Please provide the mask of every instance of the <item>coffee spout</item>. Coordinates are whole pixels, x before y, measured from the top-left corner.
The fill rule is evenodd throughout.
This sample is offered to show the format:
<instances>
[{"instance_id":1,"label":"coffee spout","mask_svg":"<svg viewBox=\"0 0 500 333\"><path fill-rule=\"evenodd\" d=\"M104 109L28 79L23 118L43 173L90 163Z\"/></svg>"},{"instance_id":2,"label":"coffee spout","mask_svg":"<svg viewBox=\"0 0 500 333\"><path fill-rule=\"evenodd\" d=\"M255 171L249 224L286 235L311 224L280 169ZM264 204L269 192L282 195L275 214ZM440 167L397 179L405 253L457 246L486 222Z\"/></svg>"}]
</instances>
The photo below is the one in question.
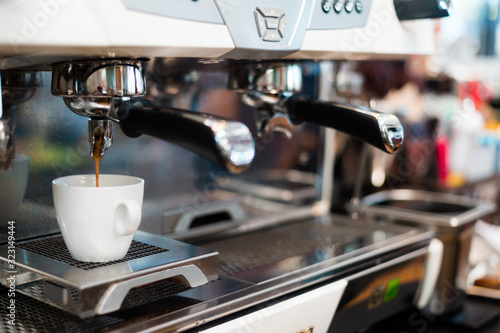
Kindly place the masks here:
<instances>
[{"instance_id":1,"label":"coffee spout","mask_svg":"<svg viewBox=\"0 0 500 333\"><path fill-rule=\"evenodd\" d=\"M110 120L97 118L91 118L89 121L89 132L90 154L92 158L100 160L104 155L105 151L110 148L112 144L113 134L112 123Z\"/></svg>"}]
</instances>

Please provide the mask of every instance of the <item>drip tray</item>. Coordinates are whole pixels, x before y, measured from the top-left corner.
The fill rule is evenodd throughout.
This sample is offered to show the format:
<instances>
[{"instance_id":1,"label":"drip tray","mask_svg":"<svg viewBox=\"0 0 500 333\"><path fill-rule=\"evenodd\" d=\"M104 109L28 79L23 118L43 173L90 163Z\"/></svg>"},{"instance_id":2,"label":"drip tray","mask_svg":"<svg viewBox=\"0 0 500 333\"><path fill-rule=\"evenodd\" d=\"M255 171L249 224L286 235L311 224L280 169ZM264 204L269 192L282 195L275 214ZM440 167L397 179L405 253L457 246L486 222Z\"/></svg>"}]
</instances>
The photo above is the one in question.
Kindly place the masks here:
<instances>
[{"instance_id":1,"label":"drip tray","mask_svg":"<svg viewBox=\"0 0 500 333\"><path fill-rule=\"evenodd\" d=\"M217 279L218 275L218 253L164 237L138 231L127 254L123 259L104 263L92 263L77 261L71 257L60 235L41 238L17 243L15 247L16 257L16 267L10 267L8 260L8 245L0 246L0 282L6 286L10 285L9 277L15 276L16 290L20 292L83 318L104 314L118 310L131 289L168 279L177 283L181 286L197 287Z\"/></svg>"}]
</instances>

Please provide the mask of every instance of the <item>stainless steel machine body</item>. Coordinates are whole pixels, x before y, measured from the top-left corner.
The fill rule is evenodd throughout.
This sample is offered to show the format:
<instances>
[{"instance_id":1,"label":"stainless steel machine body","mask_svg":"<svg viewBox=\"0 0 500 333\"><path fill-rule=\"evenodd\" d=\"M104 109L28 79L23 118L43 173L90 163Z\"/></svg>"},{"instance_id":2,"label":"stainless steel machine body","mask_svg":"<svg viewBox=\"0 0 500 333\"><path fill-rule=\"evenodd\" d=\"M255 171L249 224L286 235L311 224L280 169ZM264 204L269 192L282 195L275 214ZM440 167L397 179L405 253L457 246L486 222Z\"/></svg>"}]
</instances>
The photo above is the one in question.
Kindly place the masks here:
<instances>
[{"instance_id":1,"label":"stainless steel machine body","mask_svg":"<svg viewBox=\"0 0 500 333\"><path fill-rule=\"evenodd\" d=\"M402 3L396 12L393 0L327 1L251 1L161 2L122 0L53 2L1 4L0 24L6 33L0 34L0 73L2 80L2 124L10 123L1 147L16 147L6 151L0 174L1 196L18 199L0 212L0 238L2 315L0 330L54 332L70 330L119 332L160 331L231 331L258 327L260 331L276 331L283 315L295 317L289 329L295 331L355 331L401 309L428 301L427 289L433 280L428 258L441 255L430 247L432 232L398 226L388 226L329 213L334 149L332 128L350 133L387 152L395 153L403 142L402 127L397 117L346 103L334 91L331 79L336 65L331 59L351 60L432 53L432 21L413 19L446 15L448 2L428 1L434 10L423 14ZM142 222L127 260L89 269L71 261L61 241L52 202L51 180L60 176L95 172L89 153L101 155L101 173L129 174L146 179ZM10 291L16 293L16 318L9 319ZM326 311L311 323L302 311ZM99 152L92 147L100 135L106 143ZM351 315L365 311L366 322L353 321ZM24 98L5 103L14 91ZM264 318L262 324L250 318Z\"/></svg>"},{"instance_id":2,"label":"stainless steel machine body","mask_svg":"<svg viewBox=\"0 0 500 333\"><path fill-rule=\"evenodd\" d=\"M427 311L435 315L444 315L456 312L463 306L467 284L467 280L470 270L469 257L474 225L476 221L496 211L496 205L491 202L449 194L414 190L393 190L381 192L367 196L363 200L362 213L371 218L425 228L434 231L437 238L441 240L444 246L443 251L443 260L437 284Z\"/></svg>"}]
</instances>

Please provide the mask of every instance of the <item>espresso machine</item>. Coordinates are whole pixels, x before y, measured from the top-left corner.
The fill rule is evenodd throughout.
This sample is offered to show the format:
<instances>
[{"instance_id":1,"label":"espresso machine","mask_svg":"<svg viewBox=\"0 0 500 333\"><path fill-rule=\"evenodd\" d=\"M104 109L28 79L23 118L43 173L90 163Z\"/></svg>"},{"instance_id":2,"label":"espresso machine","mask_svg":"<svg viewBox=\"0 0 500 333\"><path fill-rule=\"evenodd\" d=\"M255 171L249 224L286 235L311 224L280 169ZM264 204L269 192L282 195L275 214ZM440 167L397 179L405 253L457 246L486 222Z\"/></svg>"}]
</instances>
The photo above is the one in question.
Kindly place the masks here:
<instances>
[{"instance_id":1,"label":"espresso machine","mask_svg":"<svg viewBox=\"0 0 500 333\"><path fill-rule=\"evenodd\" d=\"M450 1L348 0L277 0L147 1L143 0L75 1L52 0L0 2L0 73L3 104L0 114L0 229L0 293L1 312L0 331L15 332L253 332L355 332L406 308L425 309L435 285L443 247L429 230L330 213L336 130L354 136L389 154L397 153L404 141L403 127L397 116L372 109L372 103L361 96L340 93L336 77L343 64L367 59L394 58L433 53L434 18L448 16ZM146 181L141 225L125 259L102 264L80 262L70 257L57 227L50 181L64 175L93 173L95 156L99 157L101 173L137 175Z\"/></svg>"}]
</instances>

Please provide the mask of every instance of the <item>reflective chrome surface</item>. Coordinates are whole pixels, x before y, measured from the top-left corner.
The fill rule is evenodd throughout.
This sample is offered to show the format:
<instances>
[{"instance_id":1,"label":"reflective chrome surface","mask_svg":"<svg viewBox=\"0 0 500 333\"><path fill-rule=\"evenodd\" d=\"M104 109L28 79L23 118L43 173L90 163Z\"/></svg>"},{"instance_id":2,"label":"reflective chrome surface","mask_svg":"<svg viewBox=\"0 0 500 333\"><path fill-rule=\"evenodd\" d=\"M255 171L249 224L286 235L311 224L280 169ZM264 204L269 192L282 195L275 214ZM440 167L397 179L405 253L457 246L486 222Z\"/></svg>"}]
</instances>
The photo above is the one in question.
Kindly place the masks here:
<instances>
[{"instance_id":1,"label":"reflective chrome surface","mask_svg":"<svg viewBox=\"0 0 500 333\"><path fill-rule=\"evenodd\" d=\"M13 135L8 121L4 119L0 118L0 170L7 170L11 169L15 156Z\"/></svg>"},{"instance_id":2,"label":"reflective chrome surface","mask_svg":"<svg viewBox=\"0 0 500 333\"><path fill-rule=\"evenodd\" d=\"M453 313L462 306L465 299L465 291L467 287L467 278L470 271L469 257L474 223L478 220L496 211L496 203L451 194L414 190L390 190L373 194L364 198L362 202L361 212L366 216L386 221L432 230L438 239L442 241L444 246L443 259L437 283L429 303L425 311L435 315L444 315ZM448 296L453 293L453 297Z\"/></svg>"},{"instance_id":3,"label":"reflective chrome surface","mask_svg":"<svg viewBox=\"0 0 500 333\"><path fill-rule=\"evenodd\" d=\"M243 94L250 94L249 99L255 101L256 107L263 103L276 104L281 95L289 96L302 90L302 71L299 65L293 62L279 61L277 62L247 63L234 63L230 69L229 88Z\"/></svg>"},{"instance_id":4,"label":"reflective chrome surface","mask_svg":"<svg viewBox=\"0 0 500 333\"><path fill-rule=\"evenodd\" d=\"M220 121L211 119L207 119L205 122L213 131L216 144L217 147L224 159L226 168L235 173L240 173L248 168L254 159L255 151L255 144L251 133L245 125L241 123L233 121Z\"/></svg>"},{"instance_id":5,"label":"reflective chrome surface","mask_svg":"<svg viewBox=\"0 0 500 333\"><path fill-rule=\"evenodd\" d=\"M116 108L121 101L128 100L132 97L144 96L146 92L146 86L145 73L142 61L129 59L109 59L105 60L98 60L60 63L52 66L52 94L56 96L62 96L68 108L77 114L93 118L89 121L89 132L90 154L93 155L97 135L104 136L104 142L99 153L102 157L107 149L111 146L112 142L113 131L111 122L102 119L105 118L117 121Z\"/></svg>"},{"instance_id":6,"label":"reflective chrome surface","mask_svg":"<svg viewBox=\"0 0 500 333\"><path fill-rule=\"evenodd\" d=\"M52 89L52 95L63 96L65 104L74 112L80 115L91 117L89 124L89 137L91 156L94 152L97 136L104 137L104 144L100 149L101 158L112 143L113 130L110 120L119 122L122 116L118 115L121 103L128 100L132 97L139 97L146 94L146 86L145 71L143 63L137 60L97 60L93 61L61 63L53 66ZM251 133L244 124L233 121L218 120L214 118L206 119L200 115L191 115L186 118L195 118L198 122L203 123L213 131L214 143L223 159L222 163L231 173L240 173L248 168L254 157L254 143ZM197 146L194 138L188 146ZM189 136L188 129L184 135ZM136 137L141 133L132 135ZM128 124L126 128L132 128Z\"/></svg>"},{"instance_id":7,"label":"reflective chrome surface","mask_svg":"<svg viewBox=\"0 0 500 333\"><path fill-rule=\"evenodd\" d=\"M192 287L197 287L216 279L218 275L218 253L166 238L138 231L133 238L138 249L133 253L134 243L124 260L105 263L85 263L72 259L60 236L56 240L55 236L16 244L16 267L19 284L17 290L83 318L107 313L118 310L130 289L165 279L176 278L182 283ZM6 269L8 265L8 246L4 245L0 247L0 283L8 285L7 278L10 276ZM33 284L45 289L41 295L33 294ZM33 245L33 242L42 244Z\"/></svg>"},{"instance_id":8,"label":"reflective chrome surface","mask_svg":"<svg viewBox=\"0 0 500 333\"><path fill-rule=\"evenodd\" d=\"M364 269L367 261L374 265L383 260L390 266L402 252L417 252L421 257L433 233L397 227L393 228L327 215L314 219L313 205L318 199L323 179L322 151L332 150L333 146L324 147L323 130L316 125L294 125L292 139L270 134L264 141L256 140L254 161L248 170L249 176L232 174L192 153L145 135L132 140L115 128L113 148L106 152L106 157L101 164L101 172L127 174L144 178L146 183L141 230L163 237L176 238L220 253L224 258L219 279L202 286L172 293L160 282L136 289L128 282L122 285L132 298L137 294L157 297L105 315L99 315L84 321L66 317L65 312L53 307L38 306L44 318L57 318L53 327L105 327L106 331L133 332L152 330L179 331L188 330L253 306L265 306L283 296L313 288L319 284L335 280L346 273ZM52 96L47 86L40 86L32 99L18 108L19 150L32 157L26 195L14 218L20 239L44 237L58 232L49 184L52 179L67 174L94 173L94 165L88 155L88 128L80 116L68 111L64 99ZM193 111L180 114L198 115L195 111L244 123L252 132L242 135L241 127L228 122L210 121L206 123L216 134L218 144L226 151L228 160L244 162L248 156L247 145L257 132L254 119L255 108L241 102L239 93L227 88L227 68L222 66L207 70L192 69L189 73L189 84L181 85L166 72L158 73L154 60L148 64L149 100L160 107ZM70 297L74 291L68 289L67 298L57 282L45 284L40 277L37 264L29 265L36 267L36 272L20 271L19 278L24 281L23 292L39 297L44 295L54 300L70 302L60 308L76 305ZM132 260L128 267L135 273L145 275L151 260ZM310 62L310 71L300 73L302 78L315 79L320 73L316 62ZM91 309L109 309L107 301ZM52 277L68 269L61 264ZM50 72L43 72L44 82L50 82ZM109 276L109 270L98 268L103 276ZM76 270L80 280L89 274ZM129 272L125 262L116 267ZM272 171L284 177L266 177ZM295 170L307 177L295 177ZM231 202L236 202L231 209L224 209ZM32 313L24 307L22 312ZM205 122L209 117L199 117ZM236 150L227 149L232 144ZM165 277L160 272L155 277Z\"/></svg>"},{"instance_id":9,"label":"reflective chrome surface","mask_svg":"<svg viewBox=\"0 0 500 333\"><path fill-rule=\"evenodd\" d=\"M15 114L14 110L16 106L29 100L34 94L36 89L39 85L39 78L36 72L11 71L0 73L0 162L0 170L10 170L13 165L15 157L15 142L13 133L15 128Z\"/></svg>"},{"instance_id":10,"label":"reflective chrome surface","mask_svg":"<svg viewBox=\"0 0 500 333\"><path fill-rule=\"evenodd\" d=\"M92 60L86 61L61 63L52 65L53 74L52 83L52 95L69 97L73 96L114 97L141 96L146 93L146 89L144 73L144 66L142 60L122 59L108 59L104 60Z\"/></svg>"},{"instance_id":11,"label":"reflective chrome surface","mask_svg":"<svg viewBox=\"0 0 500 333\"><path fill-rule=\"evenodd\" d=\"M411 287L411 295L417 290L422 268L409 262L422 262L426 252L425 246L433 234L396 226L380 226L368 220L356 221L340 216L324 216L320 218L311 218L294 221L289 220L272 228L268 228L235 234L229 231L224 237L210 241L196 242L197 246L220 252L220 268L219 279L199 287L177 290L172 293L161 286L150 285L154 291L145 287L145 292L156 293L161 297L151 304L146 303L130 308L85 320L67 320L61 312L59 327L69 325L85 327L100 326L103 319L107 319L106 332L130 332L151 331L180 332L195 328L219 318L256 306L266 308L278 301L280 297L290 293L303 291L315 285L329 283L344 277L350 283L369 274L380 272L380 276L395 277L393 267L408 266L396 275L401 277L401 295L407 295L407 286ZM138 259L126 266L124 262L115 265L117 269L138 274L145 272ZM71 269L73 279L82 280L89 276L88 271L81 274L81 269ZM109 266L95 269L105 277L118 272ZM41 276L26 276L25 285L35 283ZM138 289L135 297L142 297ZM155 256L168 256L167 252ZM45 314L46 318L52 316L50 312ZM51 295L57 297L53 289ZM402 256L400 249L405 249ZM30 291L24 287L23 292Z\"/></svg>"},{"instance_id":12,"label":"reflective chrome surface","mask_svg":"<svg viewBox=\"0 0 500 333\"><path fill-rule=\"evenodd\" d=\"M243 101L247 104L256 108L258 135L260 139L264 139L274 131L283 133L286 137L291 138L292 134L292 122L299 123L306 121L341 130L349 134L363 138L363 127L371 133L369 143L382 140L382 145L376 144L377 148L392 154L398 151L402 144L404 135L402 126L399 120L395 115L385 114L368 109L345 104L325 102L321 107L321 111L309 118L305 109L299 116L292 100L299 99L304 103L308 103L300 95L302 87L302 69L297 63L281 61L281 62L240 63L236 62L231 65L229 76L229 88L240 93ZM340 110L365 115L362 117L341 115L335 116L335 112ZM310 109L321 104L310 96L306 96L311 102ZM333 105L330 111L328 105Z\"/></svg>"},{"instance_id":13,"label":"reflective chrome surface","mask_svg":"<svg viewBox=\"0 0 500 333\"><path fill-rule=\"evenodd\" d=\"M77 62L71 62L56 64L52 66L52 86L51 90L53 95L64 97L66 103L71 110L78 114L90 117L94 116L107 117L115 120L118 118L113 113L114 99L127 99L130 97L145 96L146 92L146 84L144 66L142 60L120 59L110 59L106 60L97 60Z\"/></svg>"},{"instance_id":14,"label":"reflective chrome surface","mask_svg":"<svg viewBox=\"0 0 500 333\"><path fill-rule=\"evenodd\" d=\"M378 192L362 199L362 213L371 217L384 217L395 220L410 221L431 227L436 230L457 228L475 221L495 211L497 207L495 203L447 193L441 193L417 190L401 189Z\"/></svg>"},{"instance_id":15,"label":"reflective chrome surface","mask_svg":"<svg viewBox=\"0 0 500 333\"><path fill-rule=\"evenodd\" d=\"M287 98L302 90L302 71L299 65L293 62L235 63L230 67L228 87L233 90L239 93L243 101L247 104L256 108L256 116L259 138L264 139L274 131L282 133L290 139L292 135L292 125L284 105Z\"/></svg>"},{"instance_id":16,"label":"reflective chrome surface","mask_svg":"<svg viewBox=\"0 0 500 333\"><path fill-rule=\"evenodd\" d=\"M377 118L380 125L380 131L383 138L387 153L396 153L401 147L403 143L404 135L404 131L403 126L399 120L395 115L385 114L380 114L376 115L373 115Z\"/></svg>"},{"instance_id":17,"label":"reflective chrome surface","mask_svg":"<svg viewBox=\"0 0 500 333\"><path fill-rule=\"evenodd\" d=\"M1 73L2 97L3 103L9 106L13 106L21 104L29 100L35 94L36 90L42 83L42 81L39 73L35 71L27 71L14 70L10 71L4 71Z\"/></svg>"},{"instance_id":18,"label":"reflective chrome surface","mask_svg":"<svg viewBox=\"0 0 500 333\"><path fill-rule=\"evenodd\" d=\"M365 115L375 120L378 125L380 133L386 152L392 154L396 153L402 146L404 138L404 129L398 117L394 115L379 112L365 108L348 105L342 105L342 107L347 109L352 112ZM358 124L351 124L353 127L358 126ZM359 126L363 126L360 123Z\"/></svg>"},{"instance_id":19,"label":"reflective chrome surface","mask_svg":"<svg viewBox=\"0 0 500 333\"><path fill-rule=\"evenodd\" d=\"M111 148L113 137L113 133L112 124L111 120L95 118L91 118L89 121L89 131L90 153L92 158L96 152L102 157L107 149ZM102 139L102 143L98 141ZM100 146L95 147L99 144ZM96 150L99 148L99 151Z\"/></svg>"},{"instance_id":20,"label":"reflective chrome surface","mask_svg":"<svg viewBox=\"0 0 500 333\"><path fill-rule=\"evenodd\" d=\"M13 141L11 137L11 130L9 125L7 119L4 119L4 115L2 99L2 94L1 74L0 77L0 170L9 170L12 166L12 162L14 158L14 152Z\"/></svg>"}]
</instances>

